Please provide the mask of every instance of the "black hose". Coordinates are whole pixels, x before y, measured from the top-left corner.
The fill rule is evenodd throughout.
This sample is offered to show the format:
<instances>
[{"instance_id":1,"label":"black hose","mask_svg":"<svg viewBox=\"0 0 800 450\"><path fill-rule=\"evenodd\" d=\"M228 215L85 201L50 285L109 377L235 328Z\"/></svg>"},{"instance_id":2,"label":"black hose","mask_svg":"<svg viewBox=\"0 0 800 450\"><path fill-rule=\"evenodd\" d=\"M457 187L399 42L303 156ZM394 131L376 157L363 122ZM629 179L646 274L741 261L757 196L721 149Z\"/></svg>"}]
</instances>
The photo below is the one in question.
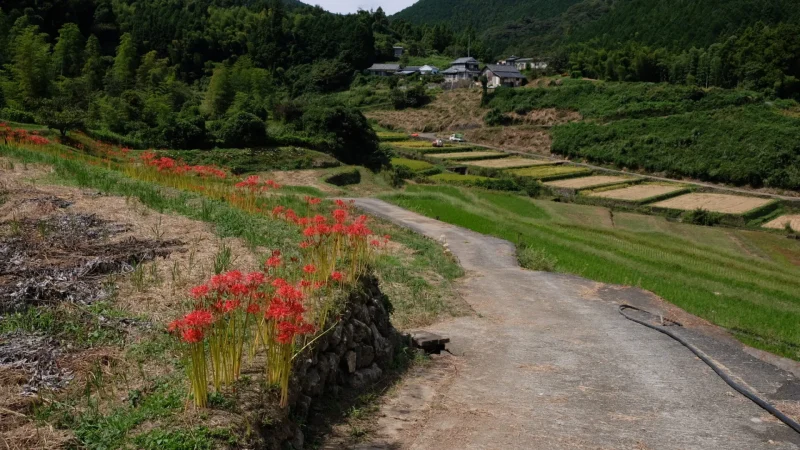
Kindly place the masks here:
<instances>
[{"instance_id":1,"label":"black hose","mask_svg":"<svg viewBox=\"0 0 800 450\"><path fill-rule=\"evenodd\" d=\"M619 308L619 313L627 319L667 335L680 343L691 351L704 362L731 387L780 420L796 432L800 434L800 424L790 418L773 406L746 388L735 382L717 365L713 362L701 351L671 331L664 327L655 326L641 320L633 318L625 313L626 309L643 312L649 314L651 313L632 306L623 304ZM669 321L672 323L679 325L677 322Z\"/></svg>"}]
</instances>

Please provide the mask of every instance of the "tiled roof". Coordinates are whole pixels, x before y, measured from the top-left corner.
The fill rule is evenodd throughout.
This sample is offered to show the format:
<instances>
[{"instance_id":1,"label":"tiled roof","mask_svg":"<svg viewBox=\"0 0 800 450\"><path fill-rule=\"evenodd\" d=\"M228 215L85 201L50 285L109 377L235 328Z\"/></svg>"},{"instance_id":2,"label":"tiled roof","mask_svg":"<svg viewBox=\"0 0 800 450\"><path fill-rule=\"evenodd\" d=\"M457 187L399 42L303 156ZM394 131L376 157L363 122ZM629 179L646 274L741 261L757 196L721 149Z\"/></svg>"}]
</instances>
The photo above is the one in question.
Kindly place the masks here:
<instances>
[{"instance_id":1,"label":"tiled roof","mask_svg":"<svg viewBox=\"0 0 800 450\"><path fill-rule=\"evenodd\" d=\"M374 64L367 70L374 71L399 71L400 69L400 65L398 64Z\"/></svg>"},{"instance_id":2,"label":"tiled roof","mask_svg":"<svg viewBox=\"0 0 800 450\"><path fill-rule=\"evenodd\" d=\"M514 66L506 65L487 65L485 69L490 71L499 77L504 78L525 78Z\"/></svg>"}]
</instances>

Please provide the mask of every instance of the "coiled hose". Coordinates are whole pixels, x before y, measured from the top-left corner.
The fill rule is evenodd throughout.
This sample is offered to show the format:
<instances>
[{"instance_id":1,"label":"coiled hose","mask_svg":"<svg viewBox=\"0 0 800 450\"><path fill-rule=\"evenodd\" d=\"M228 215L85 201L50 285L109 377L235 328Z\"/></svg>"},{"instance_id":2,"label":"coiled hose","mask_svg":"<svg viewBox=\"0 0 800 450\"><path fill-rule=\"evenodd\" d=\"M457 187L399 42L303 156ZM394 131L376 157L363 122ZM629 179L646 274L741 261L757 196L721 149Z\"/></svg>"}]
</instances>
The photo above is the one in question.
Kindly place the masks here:
<instances>
[{"instance_id":1,"label":"coiled hose","mask_svg":"<svg viewBox=\"0 0 800 450\"><path fill-rule=\"evenodd\" d=\"M705 354L682 338L666 328L653 325L641 320L632 317L625 313L626 310L633 310L649 314L651 313L629 305L624 304L619 307L619 313L627 319L662 333L677 341L687 348L705 363L730 386L737 391L777 418L796 432L800 434L800 424L787 416L776 408L743 386L734 381L717 365L708 358ZM672 323L681 326L678 322L668 321Z\"/></svg>"}]
</instances>

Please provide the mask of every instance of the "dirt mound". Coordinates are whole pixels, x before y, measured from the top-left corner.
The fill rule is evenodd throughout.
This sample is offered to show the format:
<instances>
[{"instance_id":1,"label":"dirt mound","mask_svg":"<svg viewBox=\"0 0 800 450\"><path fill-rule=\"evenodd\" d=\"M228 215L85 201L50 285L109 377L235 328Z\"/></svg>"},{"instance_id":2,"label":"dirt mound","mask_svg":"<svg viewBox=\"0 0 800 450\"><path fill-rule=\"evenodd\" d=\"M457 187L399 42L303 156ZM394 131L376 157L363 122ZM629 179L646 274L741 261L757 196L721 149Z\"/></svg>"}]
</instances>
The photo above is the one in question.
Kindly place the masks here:
<instances>
[{"instance_id":1,"label":"dirt mound","mask_svg":"<svg viewBox=\"0 0 800 450\"><path fill-rule=\"evenodd\" d=\"M82 214L59 212L51 216L39 219L29 218L0 222L0 228L3 232L0 238L0 313L23 310L28 307L67 302L90 304L109 295L104 286L104 278L111 273L129 272L139 263L168 255L183 245L181 241L173 240L165 241L137 239L132 237L116 242L110 240L113 236L130 231L130 226L103 221L93 214ZM42 204L54 204L61 208L70 203L55 197L51 198L27 199L21 203L34 202Z\"/></svg>"}]
</instances>

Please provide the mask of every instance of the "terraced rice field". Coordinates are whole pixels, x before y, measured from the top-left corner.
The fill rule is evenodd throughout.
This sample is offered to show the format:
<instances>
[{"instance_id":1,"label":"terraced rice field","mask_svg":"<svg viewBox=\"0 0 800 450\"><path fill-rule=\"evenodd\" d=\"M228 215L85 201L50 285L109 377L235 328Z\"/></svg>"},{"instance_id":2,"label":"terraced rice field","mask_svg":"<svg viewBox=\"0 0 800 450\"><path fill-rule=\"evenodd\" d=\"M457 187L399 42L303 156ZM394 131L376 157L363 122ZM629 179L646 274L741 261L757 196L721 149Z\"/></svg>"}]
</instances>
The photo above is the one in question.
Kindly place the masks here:
<instances>
[{"instance_id":1,"label":"terraced rice field","mask_svg":"<svg viewBox=\"0 0 800 450\"><path fill-rule=\"evenodd\" d=\"M425 161L416 160L404 158L392 158L391 162L393 166L403 166L413 171L421 171L429 169L433 167L433 164Z\"/></svg>"},{"instance_id":2,"label":"terraced rice field","mask_svg":"<svg viewBox=\"0 0 800 450\"><path fill-rule=\"evenodd\" d=\"M649 199L658 197L683 190L684 187L677 185L651 184L641 184L622 188L590 193L586 195L590 197L639 202Z\"/></svg>"},{"instance_id":3,"label":"terraced rice field","mask_svg":"<svg viewBox=\"0 0 800 450\"><path fill-rule=\"evenodd\" d=\"M626 177L599 175L592 176L577 178L573 178L562 180L552 181L544 183L545 185L558 188L575 189L575 190L591 188L627 182L634 180L633 178Z\"/></svg>"},{"instance_id":4,"label":"terraced rice field","mask_svg":"<svg viewBox=\"0 0 800 450\"><path fill-rule=\"evenodd\" d=\"M539 160L517 157L508 157L508 158L472 161L464 164L478 167L489 168L504 169L517 168L554 165L554 162L546 160Z\"/></svg>"},{"instance_id":5,"label":"terraced rice field","mask_svg":"<svg viewBox=\"0 0 800 450\"><path fill-rule=\"evenodd\" d=\"M577 176L580 174L590 174L591 170L584 168L561 165L555 166L550 165L546 166L539 166L520 169L510 170L509 173L522 177L528 177L542 180L546 180L562 178L573 176Z\"/></svg>"},{"instance_id":6,"label":"terraced rice field","mask_svg":"<svg viewBox=\"0 0 800 450\"><path fill-rule=\"evenodd\" d=\"M777 218L763 225L764 228L777 229L784 230L787 223L791 226L791 228L796 231L800 231L800 214L796 215L784 215Z\"/></svg>"},{"instance_id":7,"label":"terraced rice field","mask_svg":"<svg viewBox=\"0 0 800 450\"><path fill-rule=\"evenodd\" d=\"M659 202L651 205L655 207L690 211L699 209L703 209L712 212L728 214L742 214L767 205L774 200L751 197L747 197L735 195L706 193L690 193Z\"/></svg>"},{"instance_id":8,"label":"terraced rice field","mask_svg":"<svg viewBox=\"0 0 800 450\"><path fill-rule=\"evenodd\" d=\"M454 160L465 159L486 158L497 157L497 158L504 157L509 154L501 152L485 151L469 151L467 152L459 152L443 153L432 155L430 156L439 159L450 159Z\"/></svg>"}]
</instances>

